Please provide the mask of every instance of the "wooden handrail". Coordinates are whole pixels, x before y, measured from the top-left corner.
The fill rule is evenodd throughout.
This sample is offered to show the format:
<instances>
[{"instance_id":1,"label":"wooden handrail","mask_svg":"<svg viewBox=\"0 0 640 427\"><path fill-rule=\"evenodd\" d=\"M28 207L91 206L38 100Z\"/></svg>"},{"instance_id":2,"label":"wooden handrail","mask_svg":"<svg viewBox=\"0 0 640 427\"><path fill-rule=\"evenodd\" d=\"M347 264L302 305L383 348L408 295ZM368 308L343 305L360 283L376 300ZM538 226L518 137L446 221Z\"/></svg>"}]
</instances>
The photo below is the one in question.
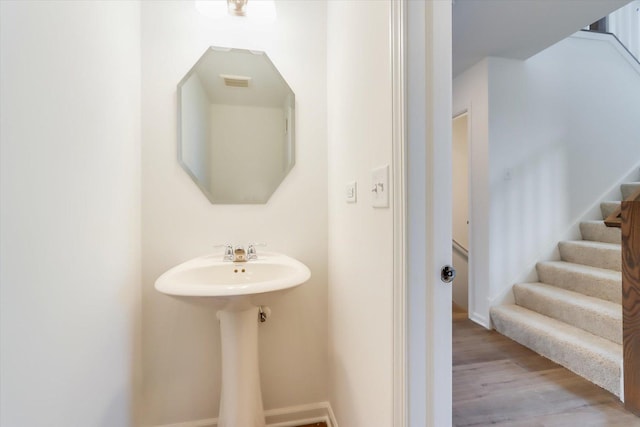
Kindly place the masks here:
<instances>
[{"instance_id":1,"label":"wooden handrail","mask_svg":"<svg viewBox=\"0 0 640 427\"><path fill-rule=\"evenodd\" d=\"M632 201L628 199L621 203L622 267L622 297L623 331L623 363L625 408L631 412L640 416L640 190Z\"/></svg>"},{"instance_id":2,"label":"wooden handrail","mask_svg":"<svg viewBox=\"0 0 640 427\"><path fill-rule=\"evenodd\" d=\"M620 203L620 207L605 219L605 224L610 227L621 227L622 281L623 348L623 364L625 408L631 412L640 416L640 189Z\"/></svg>"},{"instance_id":3,"label":"wooden handrail","mask_svg":"<svg viewBox=\"0 0 640 427\"><path fill-rule=\"evenodd\" d=\"M614 227L621 228L621 214L622 204L617 209L604 220L605 225L609 227ZM626 199L623 201L636 201L640 200L640 189L639 189Z\"/></svg>"}]
</instances>

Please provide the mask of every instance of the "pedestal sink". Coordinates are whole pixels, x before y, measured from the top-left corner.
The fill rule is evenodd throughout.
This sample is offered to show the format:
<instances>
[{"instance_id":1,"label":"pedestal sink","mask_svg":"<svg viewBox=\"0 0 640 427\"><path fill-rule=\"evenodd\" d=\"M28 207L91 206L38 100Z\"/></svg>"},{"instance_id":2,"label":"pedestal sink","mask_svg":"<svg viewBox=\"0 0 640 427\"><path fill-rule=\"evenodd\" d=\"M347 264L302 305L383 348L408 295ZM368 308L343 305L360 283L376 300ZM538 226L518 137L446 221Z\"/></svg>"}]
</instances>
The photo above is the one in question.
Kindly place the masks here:
<instances>
[{"instance_id":1,"label":"pedestal sink","mask_svg":"<svg viewBox=\"0 0 640 427\"><path fill-rule=\"evenodd\" d=\"M225 304L218 314L221 330L222 364L222 384L218 427L265 427L265 422L262 401L258 363L258 325L259 307L252 304L251 299L253 295L283 291L299 285L309 280L310 271L304 264L286 255L270 252L262 252L258 259L245 262L237 262L224 261L220 255L209 255L193 259L171 268L156 280L155 286L158 291L169 295L203 297L214 297Z\"/></svg>"}]
</instances>

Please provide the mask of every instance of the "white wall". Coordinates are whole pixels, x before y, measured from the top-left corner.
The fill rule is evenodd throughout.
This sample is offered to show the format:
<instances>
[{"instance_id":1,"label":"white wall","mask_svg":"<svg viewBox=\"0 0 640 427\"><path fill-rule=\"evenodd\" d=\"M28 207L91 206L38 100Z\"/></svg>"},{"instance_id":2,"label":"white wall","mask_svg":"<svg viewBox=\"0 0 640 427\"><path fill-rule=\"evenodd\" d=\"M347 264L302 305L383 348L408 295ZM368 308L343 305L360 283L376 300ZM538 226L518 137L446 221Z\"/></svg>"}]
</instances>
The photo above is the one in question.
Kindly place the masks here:
<instances>
[{"instance_id":1,"label":"white wall","mask_svg":"<svg viewBox=\"0 0 640 427\"><path fill-rule=\"evenodd\" d=\"M477 228L472 221L472 246L476 254L476 238L481 239L483 248L488 246L490 272L488 281L476 285L483 295L477 296L480 303L486 298L493 304L507 298L514 283L525 278L531 281L536 261L548 255L557 242L612 185L629 172L640 161L640 120L640 75L610 42L573 36L560 42L526 61L491 58L485 61L488 70L487 79L479 79L467 87L455 86L457 97L473 100L473 115L479 112L472 93L482 93L488 85L488 101L488 120L477 130L482 136L486 125L489 130L489 160L481 164L489 173L488 177L479 175L472 153L472 194L476 185L490 185L489 207L472 205L473 216L480 210L490 217L488 241L476 236ZM472 123L472 146L477 141Z\"/></svg>"},{"instance_id":2,"label":"white wall","mask_svg":"<svg viewBox=\"0 0 640 427\"><path fill-rule=\"evenodd\" d=\"M143 353L144 371L143 381L145 426L217 417L220 379L220 348L219 327L212 304L205 300L181 299L160 294L152 287L156 278L169 267L201 254L214 252L213 245L223 243L267 242L269 250L287 253L309 266L313 275L309 282L283 295L268 301L273 313L269 321L260 326L260 365L265 408L270 409L327 400L327 155L326 132L326 4L322 2L277 1L277 23L267 28L223 28L197 13L191 1L142 2L142 148ZM296 94L296 164L266 205L211 205L176 161L176 85L210 44L264 50Z\"/></svg>"},{"instance_id":3,"label":"white wall","mask_svg":"<svg viewBox=\"0 0 640 427\"><path fill-rule=\"evenodd\" d=\"M1 171L0 200L0 249L2 257L0 273L0 424L9 427L36 426L97 426L112 427L133 425L134 381L137 353L140 273L140 117L140 14L138 2L23 2L1 1L0 6L0 67L1 81L0 150Z\"/></svg>"},{"instance_id":4,"label":"white wall","mask_svg":"<svg viewBox=\"0 0 640 427\"><path fill-rule=\"evenodd\" d=\"M328 2L328 110L329 156L329 354L330 400L339 424L345 426L392 426L393 359L393 287L392 276L393 258L392 209L374 209L371 205L371 169L391 162L391 89L389 33L390 9L388 1L346 2ZM358 181L358 200L356 204L347 204L344 199L346 182Z\"/></svg>"}]
</instances>

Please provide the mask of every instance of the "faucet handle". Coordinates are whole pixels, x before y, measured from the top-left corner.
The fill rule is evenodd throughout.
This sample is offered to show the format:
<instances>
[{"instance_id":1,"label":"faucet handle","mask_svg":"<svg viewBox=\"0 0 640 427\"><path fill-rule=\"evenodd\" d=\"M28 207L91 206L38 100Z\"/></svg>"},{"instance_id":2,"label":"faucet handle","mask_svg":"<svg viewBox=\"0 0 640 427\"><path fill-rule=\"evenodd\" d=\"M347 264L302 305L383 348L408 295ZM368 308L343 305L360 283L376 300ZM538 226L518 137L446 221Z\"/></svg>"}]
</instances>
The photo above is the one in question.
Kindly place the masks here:
<instances>
[{"instance_id":1,"label":"faucet handle","mask_svg":"<svg viewBox=\"0 0 640 427\"><path fill-rule=\"evenodd\" d=\"M247 260L257 259L258 258L257 254L256 247L262 247L266 246L266 243L250 243L247 248Z\"/></svg>"},{"instance_id":2,"label":"faucet handle","mask_svg":"<svg viewBox=\"0 0 640 427\"><path fill-rule=\"evenodd\" d=\"M234 259L234 250L232 245L230 244L225 244L221 245L214 245L214 248L224 248L224 253L223 260L228 261L233 261Z\"/></svg>"}]
</instances>

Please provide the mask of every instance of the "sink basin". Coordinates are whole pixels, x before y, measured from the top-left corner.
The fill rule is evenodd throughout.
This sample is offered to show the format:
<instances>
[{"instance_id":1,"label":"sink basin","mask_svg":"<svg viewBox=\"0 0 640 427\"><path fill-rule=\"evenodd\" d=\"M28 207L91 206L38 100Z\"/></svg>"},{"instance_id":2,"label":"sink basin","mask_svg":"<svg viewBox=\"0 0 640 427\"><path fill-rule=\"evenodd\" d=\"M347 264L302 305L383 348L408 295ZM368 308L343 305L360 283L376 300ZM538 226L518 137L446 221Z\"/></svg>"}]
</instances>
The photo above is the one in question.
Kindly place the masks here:
<instances>
[{"instance_id":1,"label":"sink basin","mask_svg":"<svg viewBox=\"0 0 640 427\"><path fill-rule=\"evenodd\" d=\"M223 261L221 255L207 255L187 261L172 268L160 276L155 283L156 290L166 294L185 296L229 297L258 294L283 290L297 286L307 281L310 277L310 270L304 264L286 255L269 252L260 252L259 259L240 263L235 263L228 261Z\"/></svg>"}]
</instances>

